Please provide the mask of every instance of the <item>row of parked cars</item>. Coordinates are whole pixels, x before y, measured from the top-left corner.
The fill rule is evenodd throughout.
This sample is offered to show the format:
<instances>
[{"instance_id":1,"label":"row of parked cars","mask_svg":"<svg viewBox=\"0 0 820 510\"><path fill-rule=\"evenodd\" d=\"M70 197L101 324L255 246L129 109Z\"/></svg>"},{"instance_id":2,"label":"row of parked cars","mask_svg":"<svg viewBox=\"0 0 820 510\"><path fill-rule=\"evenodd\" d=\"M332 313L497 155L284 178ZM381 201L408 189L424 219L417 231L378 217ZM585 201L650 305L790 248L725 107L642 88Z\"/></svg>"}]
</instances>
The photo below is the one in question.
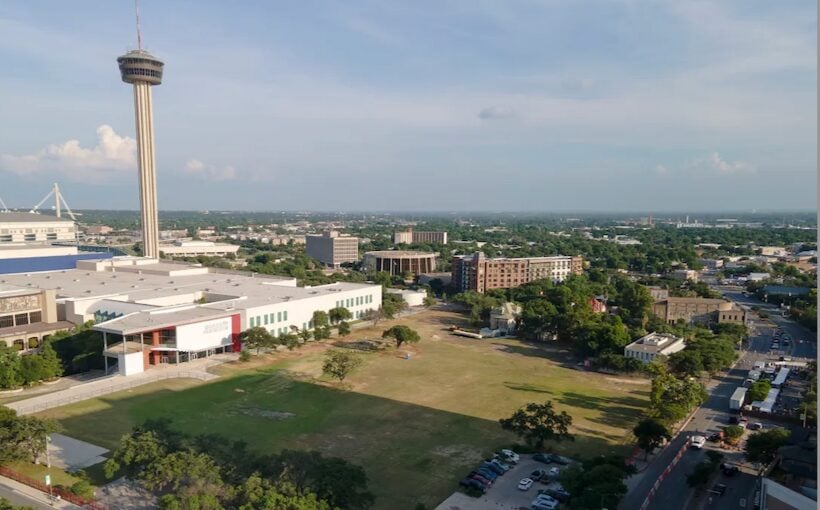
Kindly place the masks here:
<instances>
[{"instance_id":1,"label":"row of parked cars","mask_svg":"<svg viewBox=\"0 0 820 510\"><path fill-rule=\"evenodd\" d=\"M487 491L498 477L503 475L511 469L512 465L517 464L520 458L518 454L510 450L501 450L500 452L493 455L493 458L485 460L458 483L463 487L467 489L472 489L483 493Z\"/></svg>"}]
</instances>

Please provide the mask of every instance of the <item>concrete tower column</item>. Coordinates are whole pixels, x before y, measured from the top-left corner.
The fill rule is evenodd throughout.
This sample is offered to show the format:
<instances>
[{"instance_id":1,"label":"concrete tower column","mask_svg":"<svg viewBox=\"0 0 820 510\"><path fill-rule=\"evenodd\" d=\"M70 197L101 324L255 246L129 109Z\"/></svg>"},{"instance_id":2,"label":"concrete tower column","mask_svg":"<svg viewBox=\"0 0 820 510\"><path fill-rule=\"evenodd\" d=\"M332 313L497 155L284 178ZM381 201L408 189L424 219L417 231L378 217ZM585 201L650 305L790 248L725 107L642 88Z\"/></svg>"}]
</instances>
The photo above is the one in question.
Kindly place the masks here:
<instances>
[{"instance_id":1,"label":"concrete tower column","mask_svg":"<svg viewBox=\"0 0 820 510\"><path fill-rule=\"evenodd\" d=\"M143 49L137 49L129 52L117 59L123 81L133 85L137 143L141 222L142 229L143 255L152 258L159 258L159 235L153 121L152 96L151 87L161 84L164 67L164 63Z\"/></svg>"},{"instance_id":2,"label":"concrete tower column","mask_svg":"<svg viewBox=\"0 0 820 510\"><path fill-rule=\"evenodd\" d=\"M137 150L138 154L139 189L140 193L142 236L144 257L159 258L158 240L159 236L156 185L156 176L153 125L152 92L150 84L141 80L133 83L135 109Z\"/></svg>"}]
</instances>

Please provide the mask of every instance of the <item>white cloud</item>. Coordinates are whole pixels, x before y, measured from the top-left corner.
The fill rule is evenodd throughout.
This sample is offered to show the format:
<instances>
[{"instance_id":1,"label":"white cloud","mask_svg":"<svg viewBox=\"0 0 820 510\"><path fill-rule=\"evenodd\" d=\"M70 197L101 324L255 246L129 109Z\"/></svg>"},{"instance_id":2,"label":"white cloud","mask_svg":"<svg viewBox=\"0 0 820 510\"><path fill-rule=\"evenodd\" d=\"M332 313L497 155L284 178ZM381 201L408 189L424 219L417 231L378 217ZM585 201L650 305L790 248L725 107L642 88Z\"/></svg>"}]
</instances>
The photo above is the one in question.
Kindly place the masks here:
<instances>
[{"instance_id":1,"label":"white cloud","mask_svg":"<svg viewBox=\"0 0 820 510\"><path fill-rule=\"evenodd\" d=\"M199 160L193 159L189 159L186 163L184 169L187 174L196 176L204 180L218 181L233 180L236 176L235 168L231 166L218 167L213 165L208 165Z\"/></svg>"},{"instance_id":2,"label":"white cloud","mask_svg":"<svg viewBox=\"0 0 820 510\"><path fill-rule=\"evenodd\" d=\"M713 152L708 159L708 165L714 170L721 174L727 175L741 173L755 173L755 168L747 163L740 161L729 162L722 159L718 152Z\"/></svg>"},{"instance_id":3,"label":"white cloud","mask_svg":"<svg viewBox=\"0 0 820 510\"><path fill-rule=\"evenodd\" d=\"M491 106L483 109L479 112L478 117L483 120L491 120L511 118L515 116L515 112L512 108L501 106Z\"/></svg>"},{"instance_id":4,"label":"white cloud","mask_svg":"<svg viewBox=\"0 0 820 510\"><path fill-rule=\"evenodd\" d=\"M654 170L657 175L659 175L663 176L668 174L669 173L669 169L665 166L660 164L656 166Z\"/></svg>"},{"instance_id":5,"label":"white cloud","mask_svg":"<svg viewBox=\"0 0 820 510\"><path fill-rule=\"evenodd\" d=\"M96 129L97 143L93 148L83 148L78 140L73 139L60 144L52 144L34 154L24 155L11 155L5 154L0 157L0 169L23 176L32 176L42 174L55 174L72 181L103 180L110 180L112 173L135 169L137 164L136 155L136 141L132 138L118 135L111 126L103 124Z\"/></svg>"}]
</instances>

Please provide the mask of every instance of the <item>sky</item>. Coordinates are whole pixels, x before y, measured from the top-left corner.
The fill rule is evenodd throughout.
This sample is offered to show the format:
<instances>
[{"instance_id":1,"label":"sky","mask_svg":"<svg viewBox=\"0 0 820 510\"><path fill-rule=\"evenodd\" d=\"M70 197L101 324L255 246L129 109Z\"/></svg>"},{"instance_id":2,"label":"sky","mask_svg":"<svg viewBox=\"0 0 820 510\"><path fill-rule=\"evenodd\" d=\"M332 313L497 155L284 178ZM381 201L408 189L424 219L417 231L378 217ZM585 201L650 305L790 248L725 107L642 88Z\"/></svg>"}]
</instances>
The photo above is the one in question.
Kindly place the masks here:
<instances>
[{"instance_id":1,"label":"sky","mask_svg":"<svg viewBox=\"0 0 820 510\"><path fill-rule=\"evenodd\" d=\"M142 46L166 62L163 83L153 89L159 207L166 210L625 211L816 210L817 148L817 14L815 1L588 0L330 1L269 2L265 1L141 0ZM3 0L0 11L0 197L11 207L32 207L58 181L70 207L80 209L135 209L139 206L132 90L120 78L115 58L136 46L134 5L131 1L85 0L46 2Z\"/></svg>"}]
</instances>

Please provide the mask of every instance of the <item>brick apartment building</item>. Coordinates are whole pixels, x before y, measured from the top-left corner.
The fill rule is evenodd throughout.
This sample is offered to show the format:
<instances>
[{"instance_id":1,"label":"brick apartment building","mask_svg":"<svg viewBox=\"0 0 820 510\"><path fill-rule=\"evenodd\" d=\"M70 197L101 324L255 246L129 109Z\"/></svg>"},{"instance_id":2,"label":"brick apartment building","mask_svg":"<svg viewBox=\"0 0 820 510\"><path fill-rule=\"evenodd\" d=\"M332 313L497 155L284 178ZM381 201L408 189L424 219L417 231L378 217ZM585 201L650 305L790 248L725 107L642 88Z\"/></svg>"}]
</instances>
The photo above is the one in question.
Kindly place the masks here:
<instances>
[{"instance_id":1,"label":"brick apartment building","mask_svg":"<svg viewBox=\"0 0 820 510\"><path fill-rule=\"evenodd\" d=\"M516 287L536 280L549 279L555 282L563 281L572 274L581 274L583 270L583 257L565 256L513 258L486 258L482 252L476 252L475 254L454 257L452 265L452 282L459 291L473 290L481 293L491 289Z\"/></svg>"}]
</instances>

